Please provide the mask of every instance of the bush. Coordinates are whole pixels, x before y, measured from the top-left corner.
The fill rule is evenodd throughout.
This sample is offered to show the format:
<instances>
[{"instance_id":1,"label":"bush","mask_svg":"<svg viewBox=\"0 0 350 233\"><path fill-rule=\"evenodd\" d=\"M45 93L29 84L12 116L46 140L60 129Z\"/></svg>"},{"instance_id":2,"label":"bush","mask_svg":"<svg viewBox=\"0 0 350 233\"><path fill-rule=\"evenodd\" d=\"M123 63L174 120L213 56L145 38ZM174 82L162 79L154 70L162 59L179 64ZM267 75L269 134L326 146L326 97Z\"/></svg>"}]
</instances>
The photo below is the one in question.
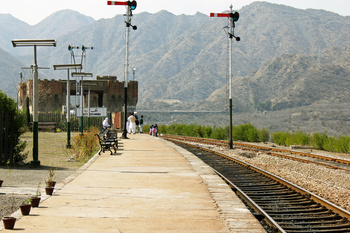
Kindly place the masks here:
<instances>
[{"instance_id":1,"label":"bush","mask_svg":"<svg viewBox=\"0 0 350 233\"><path fill-rule=\"evenodd\" d=\"M79 134L73 138L72 148L73 150L75 160L80 161L86 161L91 158L93 153L99 145L98 138L94 135L99 133L99 130L95 127L90 127L89 131L85 132L81 135Z\"/></svg>"},{"instance_id":2,"label":"bush","mask_svg":"<svg viewBox=\"0 0 350 233\"><path fill-rule=\"evenodd\" d=\"M24 150L26 146L26 142L24 142L20 141L20 137L24 132L25 115L21 113L17 113L16 110L16 103L13 99L9 97L4 93L0 91L0 110L4 112L11 112L15 113L14 116L14 121L13 130L14 134L10 136L13 143L12 152L13 150L13 164L17 164L24 161L27 157L28 153L23 153ZM2 161L0 161L1 164L7 164L11 161L9 155L6 160L3 155L2 157ZM3 135L4 139L5 135Z\"/></svg>"},{"instance_id":3,"label":"bush","mask_svg":"<svg viewBox=\"0 0 350 233\"><path fill-rule=\"evenodd\" d=\"M303 133L299 131L300 132L294 132L290 134L289 135L286 140L285 145L289 146L292 145L303 145L301 146L309 145L310 143L310 137L305 133Z\"/></svg>"},{"instance_id":4,"label":"bush","mask_svg":"<svg viewBox=\"0 0 350 233\"><path fill-rule=\"evenodd\" d=\"M328 138L328 137L325 132L321 133L316 133L312 134L311 139L311 145L315 148L320 150L324 150L325 149L324 147L325 143Z\"/></svg>"},{"instance_id":5,"label":"bush","mask_svg":"<svg viewBox=\"0 0 350 233\"><path fill-rule=\"evenodd\" d=\"M265 143L269 141L270 135L269 130L268 130L264 128L258 131L258 135L259 141L263 142Z\"/></svg>"},{"instance_id":6,"label":"bush","mask_svg":"<svg viewBox=\"0 0 350 233\"><path fill-rule=\"evenodd\" d=\"M233 127L232 134L233 140L237 140L251 142L258 142L259 140L259 134L257 129L252 124L248 123L249 124L238 125L240 126Z\"/></svg>"},{"instance_id":7,"label":"bush","mask_svg":"<svg viewBox=\"0 0 350 233\"><path fill-rule=\"evenodd\" d=\"M272 133L272 138L273 142L279 145L286 145L287 138L290 137L290 133L286 132L276 132Z\"/></svg>"},{"instance_id":8,"label":"bush","mask_svg":"<svg viewBox=\"0 0 350 233\"><path fill-rule=\"evenodd\" d=\"M227 139L227 135L225 133L223 128L214 126L212 129L211 137L210 138L219 140L223 140Z\"/></svg>"}]
</instances>

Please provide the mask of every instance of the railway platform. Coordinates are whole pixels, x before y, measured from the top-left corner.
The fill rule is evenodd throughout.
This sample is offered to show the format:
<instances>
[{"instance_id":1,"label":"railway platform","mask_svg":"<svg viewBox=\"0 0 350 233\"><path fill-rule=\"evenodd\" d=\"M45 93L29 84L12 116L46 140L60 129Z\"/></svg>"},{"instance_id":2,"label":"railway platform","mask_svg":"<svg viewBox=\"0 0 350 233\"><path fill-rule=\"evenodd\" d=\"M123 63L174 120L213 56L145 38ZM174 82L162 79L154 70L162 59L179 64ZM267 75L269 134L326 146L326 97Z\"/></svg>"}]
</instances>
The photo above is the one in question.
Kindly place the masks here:
<instances>
[{"instance_id":1,"label":"railway platform","mask_svg":"<svg viewBox=\"0 0 350 233\"><path fill-rule=\"evenodd\" d=\"M205 164L191 153L165 140L145 134L128 135L129 139L120 140L119 149L115 155L110 155L109 151L95 157L75 174L59 184L53 195L45 199L38 208L32 209L30 215L21 217L16 223L15 230L28 233L53 232L57 233L64 232L86 232L151 233L221 233L232 232L256 233L266 232L259 223L227 185Z\"/></svg>"}]
</instances>

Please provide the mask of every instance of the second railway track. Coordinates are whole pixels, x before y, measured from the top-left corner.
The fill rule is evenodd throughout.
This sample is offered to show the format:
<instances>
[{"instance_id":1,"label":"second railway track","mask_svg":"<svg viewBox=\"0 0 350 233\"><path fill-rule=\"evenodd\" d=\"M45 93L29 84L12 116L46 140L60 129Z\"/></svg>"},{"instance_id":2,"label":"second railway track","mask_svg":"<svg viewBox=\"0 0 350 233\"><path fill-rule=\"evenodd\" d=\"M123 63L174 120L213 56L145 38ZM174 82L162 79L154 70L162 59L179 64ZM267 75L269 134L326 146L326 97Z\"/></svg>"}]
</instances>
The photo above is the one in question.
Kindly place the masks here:
<instances>
[{"instance_id":1,"label":"second railway track","mask_svg":"<svg viewBox=\"0 0 350 233\"><path fill-rule=\"evenodd\" d=\"M265 228L270 232L350 232L350 212L349 212L318 196L302 188L261 169L226 155L190 144L186 144L183 140L167 138L170 140L184 147L192 152L215 170L250 207L257 217L266 222L269 227Z\"/></svg>"},{"instance_id":2,"label":"second railway track","mask_svg":"<svg viewBox=\"0 0 350 233\"><path fill-rule=\"evenodd\" d=\"M232 142L238 150L239 149L257 152L262 152L271 155L301 162L315 164L319 166L323 166L328 167L334 169L344 170L350 172L350 160L343 159L320 155L291 150L281 149L256 145L240 142ZM189 141L196 143L208 144L215 145L223 147L228 147L228 143L227 141L211 139L192 137L179 136L169 135L164 135L163 137Z\"/></svg>"}]
</instances>

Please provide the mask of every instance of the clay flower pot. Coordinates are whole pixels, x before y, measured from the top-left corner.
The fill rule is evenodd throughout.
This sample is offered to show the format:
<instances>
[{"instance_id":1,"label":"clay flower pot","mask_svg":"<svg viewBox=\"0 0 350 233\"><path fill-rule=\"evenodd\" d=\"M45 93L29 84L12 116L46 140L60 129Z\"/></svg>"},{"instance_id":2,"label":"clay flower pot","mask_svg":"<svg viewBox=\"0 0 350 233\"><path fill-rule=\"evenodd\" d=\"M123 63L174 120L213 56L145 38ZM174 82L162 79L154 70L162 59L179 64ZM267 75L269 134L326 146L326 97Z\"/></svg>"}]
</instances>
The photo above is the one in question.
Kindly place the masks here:
<instances>
[{"instance_id":1,"label":"clay flower pot","mask_svg":"<svg viewBox=\"0 0 350 233\"><path fill-rule=\"evenodd\" d=\"M35 196L34 196L30 198L31 200L31 205L34 209L34 207L38 207L41 199L41 197Z\"/></svg>"},{"instance_id":2,"label":"clay flower pot","mask_svg":"<svg viewBox=\"0 0 350 233\"><path fill-rule=\"evenodd\" d=\"M16 218L14 217L4 217L2 218L3 224L5 229L13 229L16 221Z\"/></svg>"},{"instance_id":3,"label":"clay flower pot","mask_svg":"<svg viewBox=\"0 0 350 233\"><path fill-rule=\"evenodd\" d=\"M30 204L23 204L19 206L21 211L22 215L29 215L32 205Z\"/></svg>"},{"instance_id":4,"label":"clay flower pot","mask_svg":"<svg viewBox=\"0 0 350 233\"><path fill-rule=\"evenodd\" d=\"M54 187L45 187L46 195L52 195L53 191L54 191Z\"/></svg>"}]
</instances>

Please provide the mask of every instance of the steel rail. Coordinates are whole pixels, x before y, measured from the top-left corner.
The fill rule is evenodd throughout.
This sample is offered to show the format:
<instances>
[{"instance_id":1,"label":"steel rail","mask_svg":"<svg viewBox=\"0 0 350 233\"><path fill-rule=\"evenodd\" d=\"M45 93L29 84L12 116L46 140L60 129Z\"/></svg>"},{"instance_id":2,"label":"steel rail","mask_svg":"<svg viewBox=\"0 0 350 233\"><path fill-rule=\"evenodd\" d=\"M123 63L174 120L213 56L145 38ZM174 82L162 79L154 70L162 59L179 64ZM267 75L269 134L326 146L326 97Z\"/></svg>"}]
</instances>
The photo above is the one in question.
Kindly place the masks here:
<instances>
[{"instance_id":1,"label":"steel rail","mask_svg":"<svg viewBox=\"0 0 350 233\"><path fill-rule=\"evenodd\" d=\"M245 143L233 142L233 144L241 147L235 147L238 149L247 150L249 151L260 152L262 151L270 155L276 156L296 161L323 166L333 169L348 171L350 172L350 169L329 164L295 157L288 155L271 152L273 151L283 153L287 153L299 155L325 160L332 162L336 162L346 164L350 164L350 161L348 160L339 159L330 157L312 154L301 152L274 148L266 147L255 145ZM214 144L220 146L228 147L227 141L211 139L183 136L163 135L163 137L173 138L177 139L182 138L181 140L186 140L194 142L202 143L207 144Z\"/></svg>"},{"instance_id":2,"label":"steel rail","mask_svg":"<svg viewBox=\"0 0 350 233\"><path fill-rule=\"evenodd\" d=\"M281 233L286 233L286 231L277 223L257 204L246 194L238 187L234 184L222 174L213 168L212 168L214 172L218 174L231 188L235 190L235 193L239 196L255 211L260 214L264 216L264 219L267 223L269 225L280 232Z\"/></svg>"},{"instance_id":3,"label":"steel rail","mask_svg":"<svg viewBox=\"0 0 350 233\"><path fill-rule=\"evenodd\" d=\"M262 169L253 165L238 159L220 152L199 146L187 143L184 141L178 140L171 138L173 139L166 139L176 142L189 146L210 152L220 156L228 159L251 169L264 175L269 178L278 182L288 187L297 192L307 196L314 201L331 210L335 213L349 220L350 222L350 212L338 206L319 196L295 184L269 172Z\"/></svg>"}]
</instances>

